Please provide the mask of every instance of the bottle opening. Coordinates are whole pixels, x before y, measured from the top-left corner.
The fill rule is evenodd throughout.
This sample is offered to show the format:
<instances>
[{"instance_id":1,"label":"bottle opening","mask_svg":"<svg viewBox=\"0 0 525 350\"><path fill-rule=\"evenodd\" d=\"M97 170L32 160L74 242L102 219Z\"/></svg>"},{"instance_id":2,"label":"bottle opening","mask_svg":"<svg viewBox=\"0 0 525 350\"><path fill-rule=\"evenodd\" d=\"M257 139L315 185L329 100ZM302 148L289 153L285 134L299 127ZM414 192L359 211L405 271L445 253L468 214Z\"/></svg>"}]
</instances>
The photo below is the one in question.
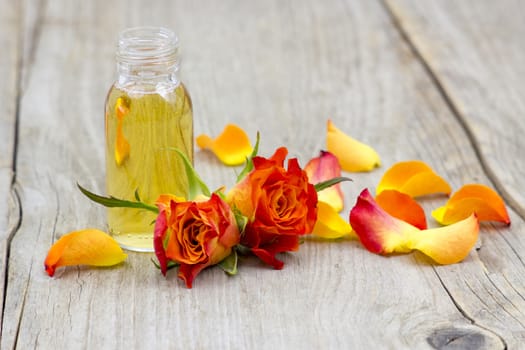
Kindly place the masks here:
<instances>
[{"instance_id":1,"label":"bottle opening","mask_svg":"<svg viewBox=\"0 0 525 350\"><path fill-rule=\"evenodd\" d=\"M168 70L176 70L178 67L177 57L178 47L178 39L173 31L166 28L158 27L137 27L126 29L120 33L119 37L116 57L119 67L129 70L131 66L141 66L145 67L150 66L161 65Z\"/></svg>"}]
</instances>

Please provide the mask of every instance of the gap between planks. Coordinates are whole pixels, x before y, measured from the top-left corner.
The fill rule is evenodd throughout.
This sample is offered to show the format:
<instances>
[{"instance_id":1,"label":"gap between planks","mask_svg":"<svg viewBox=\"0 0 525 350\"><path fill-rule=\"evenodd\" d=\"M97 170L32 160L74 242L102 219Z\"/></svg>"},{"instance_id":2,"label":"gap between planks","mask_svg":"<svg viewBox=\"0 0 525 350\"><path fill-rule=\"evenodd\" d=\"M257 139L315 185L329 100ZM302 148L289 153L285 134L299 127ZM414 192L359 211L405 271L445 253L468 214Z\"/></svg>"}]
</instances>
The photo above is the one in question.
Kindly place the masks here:
<instances>
[{"instance_id":1,"label":"gap between planks","mask_svg":"<svg viewBox=\"0 0 525 350\"><path fill-rule=\"evenodd\" d=\"M482 153L476 138L472 130L452 99L450 94L447 90L436 72L432 68L430 64L425 59L408 33L403 26L400 19L392 9L387 0L380 0L387 14L390 18L394 27L400 34L402 38L406 43L417 60L422 66L425 72L428 76L452 114L465 132L483 171L498 193L500 193L509 207L523 220L525 220L525 208L517 202L505 188L496 175L487 163Z\"/></svg>"},{"instance_id":2,"label":"gap between planks","mask_svg":"<svg viewBox=\"0 0 525 350\"><path fill-rule=\"evenodd\" d=\"M399 33L401 38L408 46L415 58L421 65L424 71L430 79L449 110L464 130L479 162L488 179L503 196L508 205L518 214L520 218L525 220L525 212L517 202L509 195L485 161L480 148L472 131L465 120L437 75L418 49L408 33L404 28L399 18L390 7L387 0L379 0L391 20L393 26ZM474 326L491 333L501 341L504 350L508 350L508 346L503 336L493 330L478 324L475 319L468 315L463 308L454 297L437 271L434 267L433 270L441 285L460 314Z\"/></svg>"}]
</instances>

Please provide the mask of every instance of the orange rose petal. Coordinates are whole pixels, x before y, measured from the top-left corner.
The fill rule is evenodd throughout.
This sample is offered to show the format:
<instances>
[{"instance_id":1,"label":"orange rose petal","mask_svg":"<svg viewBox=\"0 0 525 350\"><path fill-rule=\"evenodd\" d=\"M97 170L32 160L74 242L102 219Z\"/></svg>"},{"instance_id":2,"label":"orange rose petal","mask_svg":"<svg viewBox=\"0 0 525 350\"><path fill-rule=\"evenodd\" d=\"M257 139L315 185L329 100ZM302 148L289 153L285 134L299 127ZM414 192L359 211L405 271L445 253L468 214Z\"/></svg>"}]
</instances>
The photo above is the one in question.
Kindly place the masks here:
<instances>
[{"instance_id":1,"label":"orange rose petal","mask_svg":"<svg viewBox=\"0 0 525 350\"><path fill-rule=\"evenodd\" d=\"M327 136L326 140L327 150L335 155L338 159L343 170L351 172L359 172L370 171L376 167L380 166L380 158L376 151L371 147L352 138L341 131L328 119L327 126Z\"/></svg>"},{"instance_id":2,"label":"orange rose petal","mask_svg":"<svg viewBox=\"0 0 525 350\"><path fill-rule=\"evenodd\" d=\"M427 229L426 217L423 209L413 198L408 195L395 190L385 190L376 196L375 200L386 212L395 217L409 223L414 226L420 229Z\"/></svg>"},{"instance_id":3,"label":"orange rose petal","mask_svg":"<svg viewBox=\"0 0 525 350\"><path fill-rule=\"evenodd\" d=\"M115 160L118 166L121 166L124 162L129 156L130 152L130 145L126 138L124 136L121 127L117 127L117 132L115 144L115 153L114 151Z\"/></svg>"},{"instance_id":4,"label":"orange rose petal","mask_svg":"<svg viewBox=\"0 0 525 350\"><path fill-rule=\"evenodd\" d=\"M350 235L356 237L349 223L344 220L335 210L331 205L323 202L318 202L317 210L317 220L312 233L318 237L330 239L335 239Z\"/></svg>"},{"instance_id":5,"label":"orange rose petal","mask_svg":"<svg viewBox=\"0 0 525 350\"><path fill-rule=\"evenodd\" d=\"M115 110L117 119L117 125L115 145L115 160L118 166L122 165L129 156L130 150L130 145L124 135L123 130L123 122L124 118L129 112L129 103L123 97L119 97L116 102L115 106Z\"/></svg>"},{"instance_id":6,"label":"orange rose petal","mask_svg":"<svg viewBox=\"0 0 525 350\"><path fill-rule=\"evenodd\" d=\"M431 258L436 262L440 264L453 264L462 261L469 253L477 241L479 233L479 225L475 213L465 219L449 226L425 230L415 237L413 241L412 248L420 251Z\"/></svg>"},{"instance_id":7,"label":"orange rose petal","mask_svg":"<svg viewBox=\"0 0 525 350\"><path fill-rule=\"evenodd\" d=\"M225 165L239 165L244 163L251 154L253 150L249 139L245 132L239 127L233 124L228 124L223 131L217 138L213 139L209 136L204 134L197 137L196 140L197 145L202 149L206 149L211 150Z\"/></svg>"},{"instance_id":8,"label":"orange rose petal","mask_svg":"<svg viewBox=\"0 0 525 350\"><path fill-rule=\"evenodd\" d=\"M407 194L412 197L416 197L430 194L441 193L450 194L451 188L447 182L433 171L430 167L423 162L419 161L406 161L394 164L391 168L386 171L377 187L377 194L390 189L395 190Z\"/></svg>"},{"instance_id":9,"label":"orange rose petal","mask_svg":"<svg viewBox=\"0 0 525 350\"><path fill-rule=\"evenodd\" d=\"M119 263L125 260L127 256L122 250L116 241L106 233L96 229L85 229L78 231L74 231L63 236L51 247L45 261L45 269L49 276L53 276L55 272L56 268L63 266L80 265L105 266L111 266Z\"/></svg>"},{"instance_id":10,"label":"orange rose petal","mask_svg":"<svg viewBox=\"0 0 525 350\"><path fill-rule=\"evenodd\" d=\"M412 240L414 236L421 232L418 228L407 223L390 215L377 204L366 188L359 196L356 204L350 213L350 223L355 232L366 249L374 253L381 254L388 254L393 252L406 253L411 251Z\"/></svg>"},{"instance_id":11,"label":"orange rose petal","mask_svg":"<svg viewBox=\"0 0 525 350\"><path fill-rule=\"evenodd\" d=\"M432 212L432 216L440 223L444 225L448 225L464 219L476 212L479 221L495 221L502 222L508 225L510 224L510 219L503 200L495 191L485 185L477 184L470 184L462 187L455 193L452 196L444 206L437 209Z\"/></svg>"},{"instance_id":12,"label":"orange rose petal","mask_svg":"<svg viewBox=\"0 0 525 350\"><path fill-rule=\"evenodd\" d=\"M320 156L312 159L308 162L304 168L310 183L315 184L341 176L341 167L337 158L332 153L324 151L320 151ZM344 208L344 198L339 184L327 188L318 192L318 200L330 204L338 213Z\"/></svg>"}]
</instances>

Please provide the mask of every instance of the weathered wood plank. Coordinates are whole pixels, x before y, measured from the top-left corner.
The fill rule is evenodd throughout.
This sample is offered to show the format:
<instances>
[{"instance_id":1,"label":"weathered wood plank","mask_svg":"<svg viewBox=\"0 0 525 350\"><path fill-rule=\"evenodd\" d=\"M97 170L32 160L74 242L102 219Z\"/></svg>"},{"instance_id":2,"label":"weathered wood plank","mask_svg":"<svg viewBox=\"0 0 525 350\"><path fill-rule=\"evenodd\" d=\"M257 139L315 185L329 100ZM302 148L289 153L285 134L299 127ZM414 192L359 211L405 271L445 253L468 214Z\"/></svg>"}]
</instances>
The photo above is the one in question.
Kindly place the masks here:
<instances>
[{"instance_id":1,"label":"weathered wood plank","mask_svg":"<svg viewBox=\"0 0 525 350\"><path fill-rule=\"evenodd\" d=\"M525 148L525 140L522 136L525 132L525 104L522 99L525 94L525 71L523 63L525 59L525 8L523 2L518 0L488 1L436 1L386 0L394 16L430 69L439 83L461 121L471 134L485 169L498 189L521 216L525 218L525 163L522 152Z\"/></svg>"},{"instance_id":2,"label":"weathered wood plank","mask_svg":"<svg viewBox=\"0 0 525 350\"><path fill-rule=\"evenodd\" d=\"M7 266L9 240L19 221L19 215L16 195L13 188L14 172L14 166L13 162L15 149L16 113L18 88L19 52L19 21L20 9L15 2L0 0L0 46L2 50L0 57L0 75L2 79L0 86L0 300L4 301L5 283L5 277ZM0 315L3 315L3 302L0 306Z\"/></svg>"},{"instance_id":3,"label":"weathered wood plank","mask_svg":"<svg viewBox=\"0 0 525 350\"><path fill-rule=\"evenodd\" d=\"M431 1L387 0L388 7L399 26L425 63L460 122L466 127L483 165L493 184L521 217L525 217L525 197L523 192L525 168L522 152L525 147L525 141L521 135L525 132L525 106L521 98L525 93L523 61L525 61L525 19L522 1L465 1L461 2L443 1ZM447 267L437 268L441 279L454 300L467 316L479 325L493 330L509 340L509 349L525 343L524 322L525 299L524 256L523 221L514 214L511 231L497 227L485 227L486 235L482 236L482 244L477 253L481 269Z\"/></svg>"},{"instance_id":4,"label":"weathered wood plank","mask_svg":"<svg viewBox=\"0 0 525 350\"><path fill-rule=\"evenodd\" d=\"M183 53L183 78L194 98L196 131L217 134L228 121L244 126L253 135L260 129L262 137L262 154L267 155L277 146L285 145L303 164L324 146L324 130L327 117L354 136L377 147L385 166L410 158L424 159L456 187L468 181L488 182L465 133L379 3L352 1L267 2L251 3L230 1L218 2L158 1L154 2L58 1L43 3L34 33L38 33L24 78L17 174L24 216L21 227L12 241L1 348L97 348L272 348L409 348L445 347L452 337L465 346L489 349L518 344L523 336L521 302L514 294L494 292L502 276L521 289L524 273L519 248L524 222L514 215L512 229L483 228L480 252L474 252L463 264L436 268L418 256L379 257L368 253L357 242L345 241L338 244L308 241L297 254L286 255L284 271L272 271L252 259L243 260L239 276L230 279L217 269L203 272L189 291L171 273L166 280L152 266L149 254L131 254L125 265L112 269L68 268L52 280L44 274L42 263L50 244L66 231L89 226L104 227L104 211L87 202L74 188L77 180L96 190L103 189L103 104L105 92L112 80L114 42L119 28L140 24L163 24L179 31ZM208 153L196 152L196 166L212 187L232 184L235 171L219 164ZM348 208L362 187L374 187L383 172L351 175L355 183L346 186ZM476 298L501 304L502 308L490 305L473 312L463 298ZM483 286L479 288L455 288L462 281ZM479 326L477 321L492 317L501 320ZM499 326L514 316L510 332ZM428 209L438 199L425 203Z\"/></svg>"}]
</instances>

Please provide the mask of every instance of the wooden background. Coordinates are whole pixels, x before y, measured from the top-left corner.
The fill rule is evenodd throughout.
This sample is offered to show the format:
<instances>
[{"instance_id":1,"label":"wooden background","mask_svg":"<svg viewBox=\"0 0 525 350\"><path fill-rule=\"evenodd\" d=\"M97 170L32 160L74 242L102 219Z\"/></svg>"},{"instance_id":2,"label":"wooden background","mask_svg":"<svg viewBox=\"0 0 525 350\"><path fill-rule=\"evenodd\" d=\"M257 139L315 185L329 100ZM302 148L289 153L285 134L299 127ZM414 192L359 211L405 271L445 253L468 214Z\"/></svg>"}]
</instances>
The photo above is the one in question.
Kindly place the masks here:
<instances>
[{"instance_id":1,"label":"wooden background","mask_svg":"<svg viewBox=\"0 0 525 350\"><path fill-rule=\"evenodd\" d=\"M159 348L166 349L254 349L433 348L512 349L525 348L525 159L525 5L523 1L454 0L320 1L220 1L0 0L0 241L1 349L92 349ZM331 243L308 240L298 253L283 255L286 268L277 272L250 258L241 261L240 274L232 279L217 269L206 270L195 280L194 288L188 291L172 272L166 279L152 266L150 254L130 253L127 261L117 268L68 267L51 279L44 273L43 262L50 245L66 232L86 227L105 228L105 212L76 191L76 181L102 193L104 186L103 106L106 93L115 77L114 52L119 30L136 25L163 25L178 32L182 51L181 75L194 99L195 132L217 135L228 121L236 123L253 135L261 131L261 154L267 156L283 144L303 164L325 147L325 127L328 117L345 132L373 146L382 157L383 167L367 174L348 174L355 182L344 185L346 200L345 217L363 187L374 189L385 169L398 161L421 158L458 189L464 183L481 182L499 190L508 204L513 225L483 224L477 246L463 263L438 267L420 254L385 257L369 254L356 240ZM207 152L196 152L196 168L212 188L233 183L237 169L225 167ZM430 198L423 203L427 212L443 203L443 198Z\"/></svg>"}]
</instances>

